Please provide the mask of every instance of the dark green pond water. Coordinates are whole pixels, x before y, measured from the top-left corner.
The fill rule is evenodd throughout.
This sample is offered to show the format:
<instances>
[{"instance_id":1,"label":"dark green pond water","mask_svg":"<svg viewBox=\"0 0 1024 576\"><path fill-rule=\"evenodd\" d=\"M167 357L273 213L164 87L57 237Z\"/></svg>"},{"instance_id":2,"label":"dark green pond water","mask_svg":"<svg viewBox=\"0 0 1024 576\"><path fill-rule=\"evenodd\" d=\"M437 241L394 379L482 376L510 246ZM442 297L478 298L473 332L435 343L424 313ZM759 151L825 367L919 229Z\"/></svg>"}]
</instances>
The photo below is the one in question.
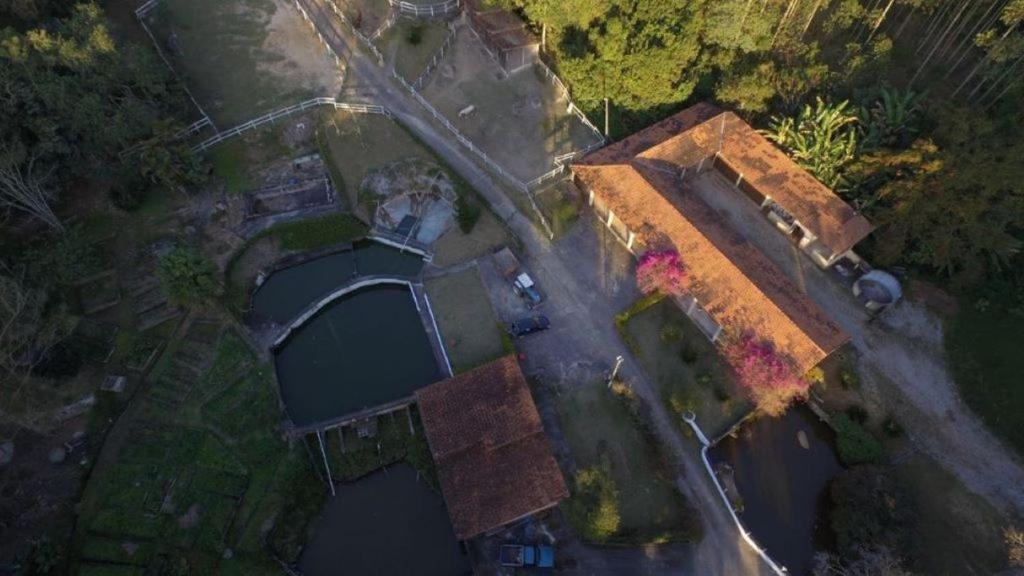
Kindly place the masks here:
<instances>
[{"instance_id":1,"label":"dark green pond water","mask_svg":"<svg viewBox=\"0 0 1024 576\"><path fill-rule=\"evenodd\" d=\"M411 395L416 389L440 380L442 376L408 287L401 285L376 285L354 291L334 301L292 334L275 353L275 364L283 398L292 421L299 426L338 417Z\"/></svg>"},{"instance_id":2,"label":"dark green pond water","mask_svg":"<svg viewBox=\"0 0 1024 576\"><path fill-rule=\"evenodd\" d=\"M832 548L831 532L827 524L828 488L830 481L841 469L834 447L834 432L806 406L793 407L781 418L759 418L744 425L736 438L726 437L708 452L712 463L725 462L732 466L738 491L743 500L744 510L739 516L754 538L776 562L786 567L792 575L811 574L814 551ZM799 441L800 430L806 437L809 448L804 448Z\"/></svg>"},{"instance_id":3,"label":"dark green pond water","mask_svg":"<svg viewBox=\"0 0 1024 576\"><path fill-rule=\"evenodd\" d=\"M408 465L400 464L372 474L354 483L340 487L336 496L329 500L314 528L314 535L304 549L300 562L300 570L307 576L393 576L459 576L471 573L469 562L457 543L442 496L417 479L415 470Z\"/></svg>"},{"instance_id":4,"label":"dark green pond water","mask_svg":"<svg viewBox=\"0 0 1024 576\"><path fill-rule=\"evenodd\" d=\"M374 275L405 276L415 276L423 266L423 259L415 254L400 251L373 241L362 241L355 244L352 249L328 255L274 272L253 295L253 311L259 316L269 318L280 324L285 324L310 305L359 276Z\"/></svg>"}]
</instances>

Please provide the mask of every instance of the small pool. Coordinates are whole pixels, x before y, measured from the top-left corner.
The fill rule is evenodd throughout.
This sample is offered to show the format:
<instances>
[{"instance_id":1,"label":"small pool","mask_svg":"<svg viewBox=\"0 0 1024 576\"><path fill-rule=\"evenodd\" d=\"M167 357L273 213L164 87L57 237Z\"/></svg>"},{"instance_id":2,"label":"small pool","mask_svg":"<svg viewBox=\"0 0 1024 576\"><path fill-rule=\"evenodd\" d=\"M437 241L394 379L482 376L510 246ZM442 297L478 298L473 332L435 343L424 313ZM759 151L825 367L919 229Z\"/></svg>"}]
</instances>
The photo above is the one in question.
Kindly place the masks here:
<instances>
[{"instance_id":1,"label":"small pool","mask_svg":"<svg viewBox=\"0 0 1024 576\"><path fill-rule=\"evenodd\" d=\"M314 535L305 547L299 564L302 573L308 576L361 575L398 576L459 576L471 573L469 562L457 541L442 496L417 478L416 470L403 463L374 473L354 483L340 487L336 496L328 500L320 518L314 526Z\"/></svg>"},{"instance_id":2,"label":"small pool","mask_svg":"<svg viewBox=\"0 0 1024 576\"><path fill-rule=\"evenodd\" d=\"M410 290L406 285L380 284L356 290L334 301L290 335L275 352L275 365L284 402L294 424L301 426L336 418L412 395L415 390L439 380L443 377Z\"/></svg>"},{"instance_id":3,"label":"small pool","mask_svg":"<svg viewBox=\"0 0 1024 576\"><path fill-rule=\"evenodd\" d=\"M763 546L774 560L787 568L791 574L810 574L815 550L831 549L831 532L827 522L828 488L832 478L843 469L834 451L834 432L808 408L802 405L791 409L781 418L759 418L743 425L736 437L726 437L710 450L709 455L716 469L722 462L732 467L736 487L743 501L743 511L738 515L756 541Z\"/></svg>"},{"instance_id":4,"label":"small pool","mask_svg":"<svg viewBox=\"0 0 1024 576\"><path fill-rule=\"evenodd\" d=\"M410 277L417 275L423 266L423 259L417 254L406 252L372 241L356 242L351 249L316 258L272 273L253 295L253 311L257 316L271 319L279 324L285 324L309 306L339 287L352 281L358 276L379 275Z\"/></svg>"}]
</instances>

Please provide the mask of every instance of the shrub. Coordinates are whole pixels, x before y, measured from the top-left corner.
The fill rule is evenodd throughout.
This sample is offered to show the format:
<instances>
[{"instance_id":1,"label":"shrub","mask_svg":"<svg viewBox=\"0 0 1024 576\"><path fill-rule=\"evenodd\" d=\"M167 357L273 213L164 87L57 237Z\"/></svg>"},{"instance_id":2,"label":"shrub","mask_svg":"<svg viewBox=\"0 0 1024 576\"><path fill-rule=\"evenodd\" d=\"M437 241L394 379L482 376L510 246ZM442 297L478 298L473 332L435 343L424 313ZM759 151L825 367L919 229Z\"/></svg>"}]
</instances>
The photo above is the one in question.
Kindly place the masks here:
<instances>
[{"instance_id":1,"label":"shrub","mask_svg":"<svg viewBox=\"0 0 1024 576\"><path fill-rule=\"evenodd\" d=\"M681 340L682 334L680 327L674 323L666 323L659 329L659 336L662 342L667 343L671 343Z\"/></svg>"},{"instance_id":2,"label":"shrub","mask_svg":"<svg viewBox=\"0 0 1024 576\"><path fill-rule=\"evenodd\" d=\"M739 384L746 389L760 410L771 416L781 416L793 401L806 397L809 384L796 374L789 360L776 352L771 343L757 338L748 333L728 342L725 349L725 357L735 373Z\"/></svg>"},{"instance_id":3,"label":"shrub","mask_svg":"<svg viewBox=\"0 0 1024 576\"><path fill-rule=\"evenodd\" d=\"M859 378L856 372L849 370L843 370L840 374L840 379L841 387L845 390L858 390L860 385Z\"/></svg>"},{"instance_id":4,"label":"shrub","mask_svg":"<svg viewBox=\"0 0 1024 576\"><path fill-rule=\"evenodd\" d=\"M409 43L413 45L418 45L422 42L424 29L422 24L413 24L409 29L406 35L406 38Z\"/></svg>"},{"instance_id":5,"label":"shrub","mask_svg":"<svg viewBox=\"0 0 1024 576\"><path fill-rule=\"evenodd\" d=\"M868 420L868 413L862 406L856 405L852 405L845 409L845 413L851 420L863 426Z\"/></svg>"},{"instance_id":6,"label":"shrub","mask_svg":"<svg viewBox=\"0 0 1024 576\"><path fill-rule=\"evenodd\" d=\"M577 472L574 493L567 504L568 517L576 532L585 540L596 543L604 543L618 532L620 523L618 491L606 466L586 468Z\"/></svg>"},{"instance_id":7,"label":"shrub","mask_svg":"<svg viewBox=\"0 0 1024 576\"><path fill-rule=\"evenodd\" d=\"M289 250L311 250L328 246L350 242L365 235L366 231L366 226L356 218L348 214L333 214L320 218L285 223L270 228L264 234L278 238L283 248Z\"/></svg>"},{"instance_id":8,"label":"shrub","mask_svg":"<svg viewBox=\"0 0 1024 576\"><path fill-rule=\"evenodd\" d=\"M457 219L460 230L466 234L470 233L481 216L482 209L478 203L470 199L467 194L462 193L457 196L456 205Z\"/></svg>"},{"instance_id":9,"label":"shrub","mask_svg":"<svg viewBox=\"0 0 1024 576\"><path fill-rule=\"evenodd\" d=\"M224 291L222 280L215 266L195 249L182 247L177 247L161 259L157 272L168 294L170 300L176 305L188 307L204 307L212 305Z\"/></svg>"},{"instance_id":10,"label":"shrub","mask_svg":"<svg viewBox=\"0 0 1024 576\"><path fill-rule=\"evenodd\" d=\"M666 295L678 295L683 292L686 270L678 253L674 250L647 251L640 257L636 270L636 281L639 288L644 294L660 293Z\"/></svg>"},{"instance_id":11,"label":"shrub","mask_svg":"<svg viewBox=\"0 0 1024 576\"><path fill-rule=\"evenodd\" d=\"M845 465L852 466L862 464L880 463L884 456L884 449L880 442L863 427L844 413L840 413L832 417L832 424L837 434L837 447L840 458Z\"/></svg>"},{"instance_id":12,"label":"shrub","mask_svg":"<svg viewBox=\"0 0 1024 576\"><path fill-rule=\"evenodd\" d=\"M146 187L138 177L132 178L124 176L113 183L108 193L111 201L116 207L127 212L133 211L139 208L148 191Z\"/></svg>"},{"instance_id":13,"label":"shrub","mask_svg":"<svg viewBox=\"0 0 1024 576\"><path fill-rule=\"evenodd\" d=\"M824 384L825 380L825 375L823 369L817 366L810 369L803 377L804 380L811 384Z\"/></svg>"},{"instance_id":14,"label":"shrub","mask_svg":"<svg viewBox=\"0 0 1024 576\"><path fill-rule=\"evenodd\" d=\"M888 437L893 438L897 438L902 436L904 432L902 425L893 417L889 415L883 423L883 430Z\"/></svg>"},{"instance_id":15,"label":"shrub","mask_svg":"<svg viewBox=\"0 0 1024 576\"><path fill-rule=\"evenodd\" d=\"M677 415L681 415L693 409L695 405L693 398L682 388L674 388L665 392L665 402L673 413Z\"/></svg>"},{"instance_id":16,"label":"shrub","mask_svg":"<svg viewBox=\"0 0 1024 576\"><path fill-rule=\"evenodd\" d=\"M698 358L698 353L693 347L688 344L684 343L681 347L679 354L682 361L687 364L690 365L694 364Z\"/></svg>"}]
</instances>

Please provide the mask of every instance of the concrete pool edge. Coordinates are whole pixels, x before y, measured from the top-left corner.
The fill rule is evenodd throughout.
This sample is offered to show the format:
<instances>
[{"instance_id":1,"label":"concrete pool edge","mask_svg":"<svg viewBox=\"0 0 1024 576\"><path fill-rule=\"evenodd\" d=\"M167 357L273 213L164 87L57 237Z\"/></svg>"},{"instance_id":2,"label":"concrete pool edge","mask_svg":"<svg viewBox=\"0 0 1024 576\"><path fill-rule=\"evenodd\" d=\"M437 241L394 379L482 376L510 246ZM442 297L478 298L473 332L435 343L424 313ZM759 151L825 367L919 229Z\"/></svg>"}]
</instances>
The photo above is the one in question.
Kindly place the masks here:
<instances>
[{"instance_id":1,"label":"concrete pool edge","mask_svg":"<svg viewBox=\"0 0 1024 576\"><path fill-rule=\"evenodd\" d=\"M692 412L688 412L681 417L693 430L701 444L701 458L706 471L719 494L729 514L743 539L773 571L777 576L789 576L786 568L779 565L768 555L767 551L756 543L742 522L736 514L728 497L721 485L710 464L707 454L708 450L713 446L699 427Z\"/></svg>"},{"instance_id":2,"label":"concrete pool edge","mask_svg":"<svg viewBox=\"0 0 1024 576\"><path fill-rule=\"evenodd\" d=\"M435 319L431 303L422 285L414 282L407 277L387 276L364 276L342 286L308 307L286 326L268 348L272 355L298 330L333 303L346 296L374 286L404 286L408 289L425 335L442 374L446 377L451 377L453 372L448 355ZM297 425L281 393L282 384L275 368L275 381L279 400L287 420L285 428L289 434L299 435L322 431L349 424L355 421L400 410L415 403L415 395L412 394L360 410L313 422Z\"/></svg>"}]
</instances>

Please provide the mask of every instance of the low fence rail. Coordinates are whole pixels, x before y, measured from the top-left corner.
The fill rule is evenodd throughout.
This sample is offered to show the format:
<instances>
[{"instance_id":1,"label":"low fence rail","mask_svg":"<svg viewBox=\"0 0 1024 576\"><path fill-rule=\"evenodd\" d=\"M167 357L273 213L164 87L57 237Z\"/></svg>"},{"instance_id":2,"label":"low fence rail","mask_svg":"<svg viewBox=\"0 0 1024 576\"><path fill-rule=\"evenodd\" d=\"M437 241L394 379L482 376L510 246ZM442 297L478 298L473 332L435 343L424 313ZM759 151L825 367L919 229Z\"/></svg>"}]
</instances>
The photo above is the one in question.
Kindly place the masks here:
<instances>
[{"instance_id":1,"label":"low fence rail","mask_svg":"<svg viewBox=\"0 0 1024 576\"><path fill-rule=\"evenodd\" d=\"M390 112L382 106L340 102L331 97L318 97L290 106L276 110L219 133L214 136L203 141L193 147L193 152L200 152L226 140L293 114L321 106L332 106L336 109L346 110L357 113L363 113L378 114L391 117Z\"/></svg>"},{"instance_id":2,"label":"low fence rail","mask_svg":"<svg viewBox=\"0 0 1024 576\"><path fill-rule=\"evenodd\" d=\"M412 86L420 90L434 71L439 65L445 56L447 51L450 50L455 41L457 34L457 30L455 26L449 24L449 32L444 42L438 51L434 55L421 74L413 81Z\"/></svg>"},{"instance_id":3,"label":"low fence rail","mask_svg":"<svg viewBox=\"0 0 1024 576\"><path fill-rule=\"evenodd\" d=\"M444 2L429 4L417 4L405 1L397 0L389 0L390 6L396 11L402 14L417 17L431 17L446 16L459 11L461 6L460 0L448 0Z\"/></svg>"},{"instance_id":4,"label":"low fence rail","mask_svg":"<svg viewBox=\"0 0 1024 576\"><path fill-rule=\"evenodd\" d=\"M384 58L378 48L374 45L373 41L358 30L345 15L334 0L324 0L325 2L338 17L350 30L357 38L361 42L365 45L376 58L381 66L384 64Z\"/></svg>"},{"instance_id":5,"label":"low fence rail","mask_svg":"<svg viewBox=\"0 0 1024 576\"><path fill-rule=\"evenodd\" d=\"M563 96L569 103L569 111L575 115L593 132L603 146L605 138L601 132L585 115L575 104L568 89L562 81L542 60L538 59L537 64L544 72L545 78L552 82Z\"/></svg>"}]
</instances>

